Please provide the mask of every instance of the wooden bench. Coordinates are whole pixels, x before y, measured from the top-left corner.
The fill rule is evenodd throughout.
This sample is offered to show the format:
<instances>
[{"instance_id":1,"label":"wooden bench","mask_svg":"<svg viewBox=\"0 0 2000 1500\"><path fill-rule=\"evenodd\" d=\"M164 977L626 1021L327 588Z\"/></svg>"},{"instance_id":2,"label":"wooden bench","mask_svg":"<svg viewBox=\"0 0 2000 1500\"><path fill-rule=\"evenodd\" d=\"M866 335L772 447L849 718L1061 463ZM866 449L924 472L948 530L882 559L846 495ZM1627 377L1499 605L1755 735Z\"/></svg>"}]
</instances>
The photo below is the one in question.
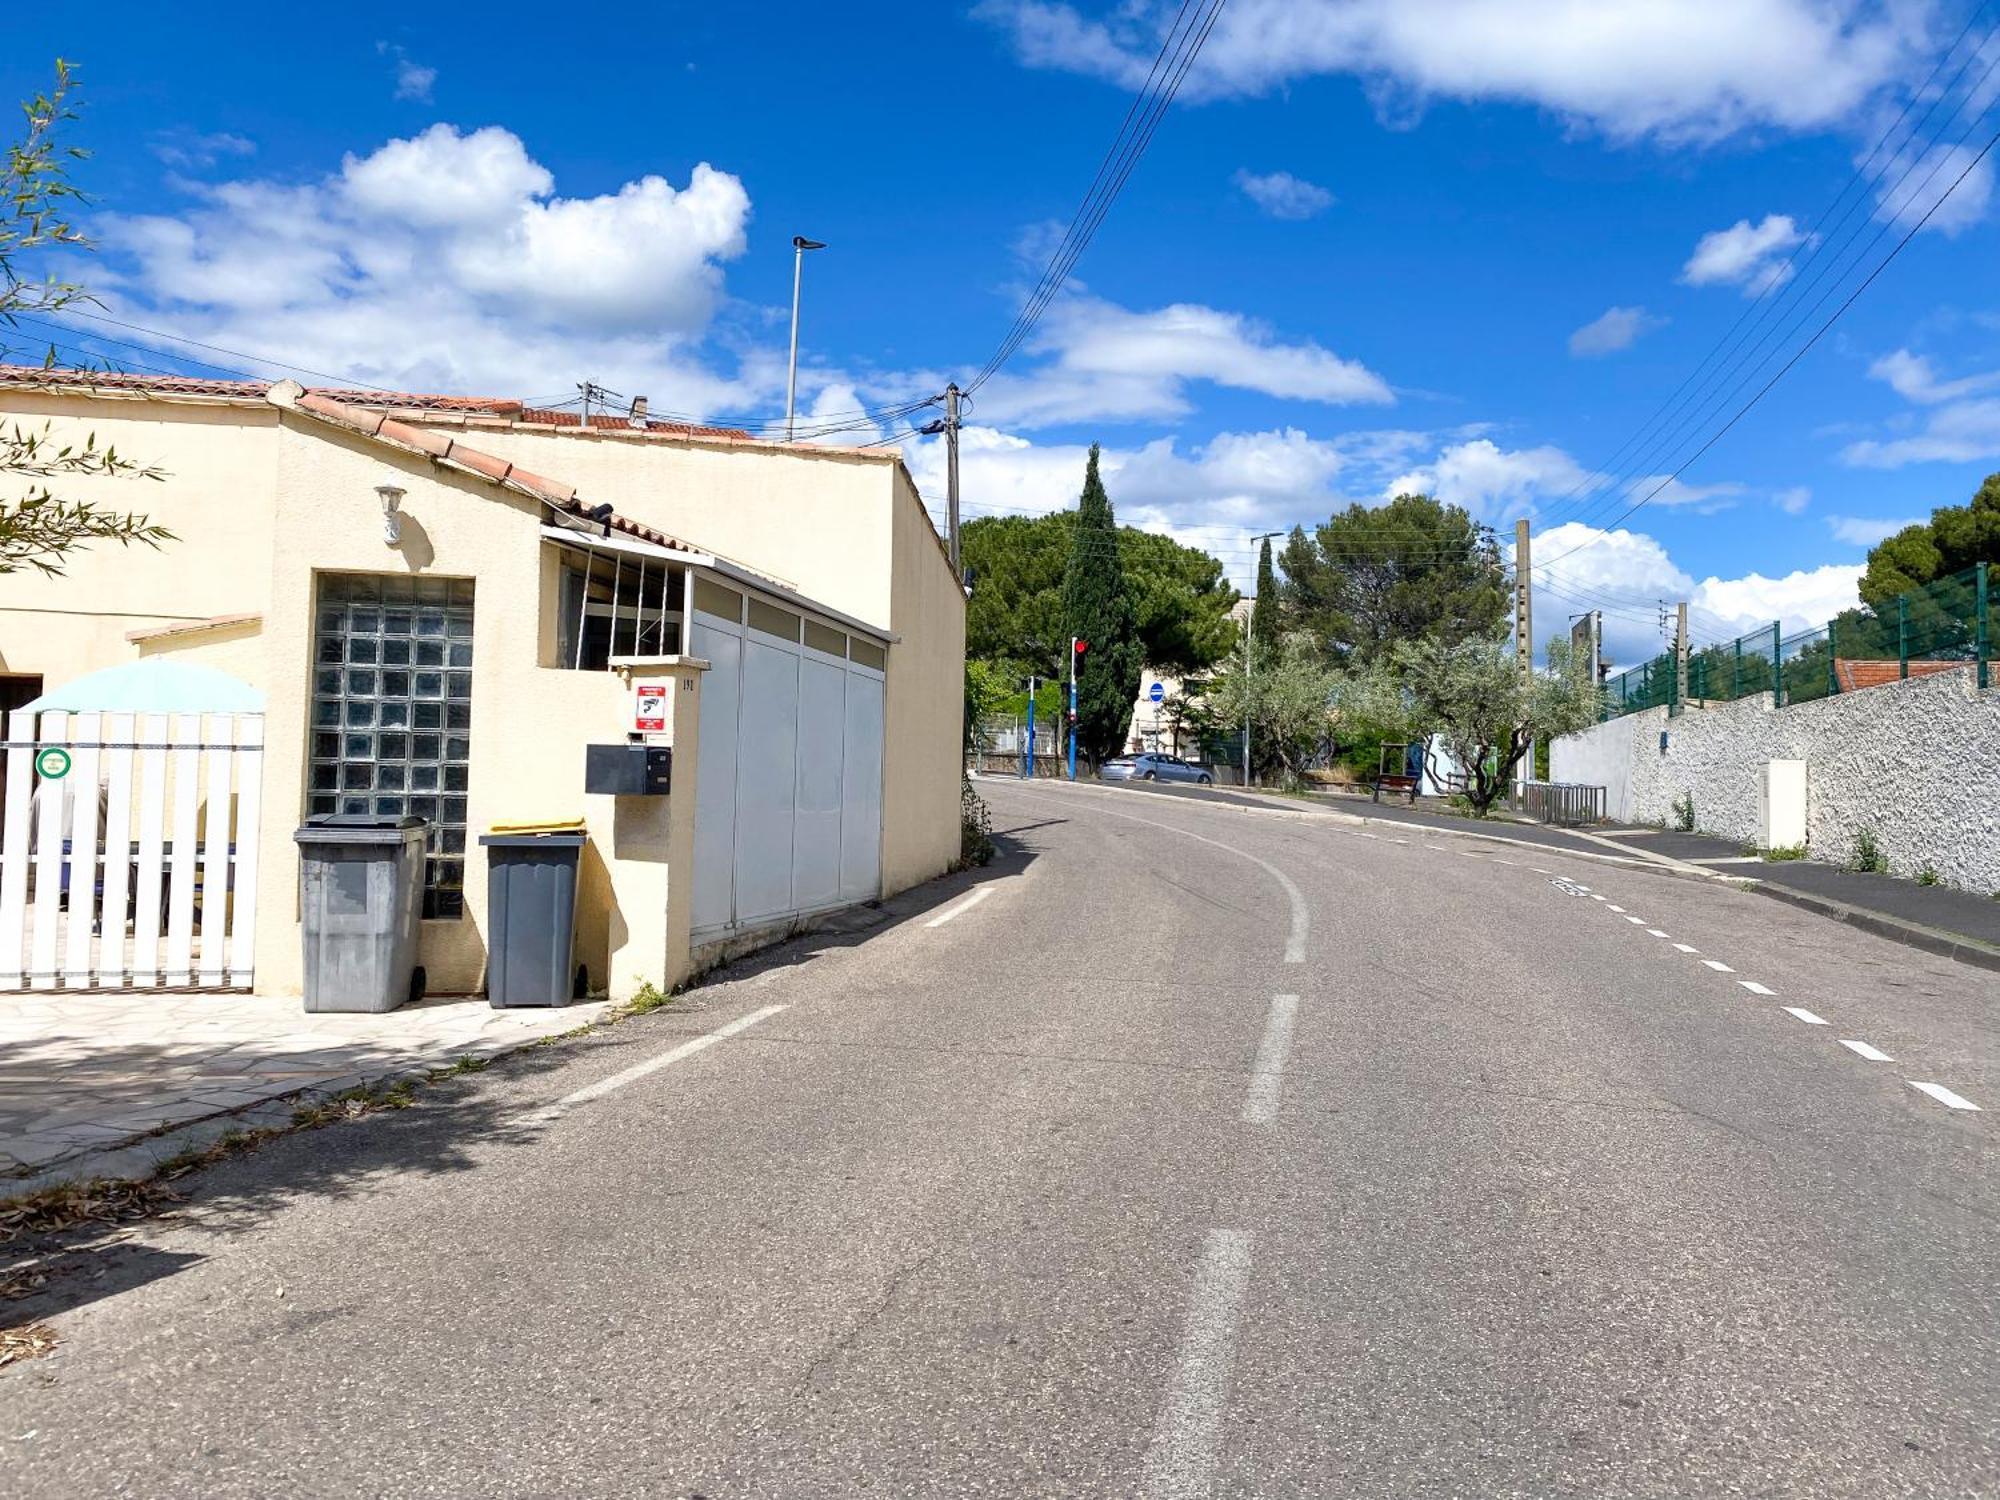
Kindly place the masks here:
<instances>
[{"instance_id":1,"label":"wooden bench","mask_svg":"<svg viewBox=\"0 0 2000 1500\"><path fill-rule=\"evenodd\" d=\"M1401 774L1382 774L1375 780L1372 801L1380 803L1385 789L1394 794L1402 794L1412 807L1418 794L1419 778L1413 775Z\"/></svg>"}]
</instances>

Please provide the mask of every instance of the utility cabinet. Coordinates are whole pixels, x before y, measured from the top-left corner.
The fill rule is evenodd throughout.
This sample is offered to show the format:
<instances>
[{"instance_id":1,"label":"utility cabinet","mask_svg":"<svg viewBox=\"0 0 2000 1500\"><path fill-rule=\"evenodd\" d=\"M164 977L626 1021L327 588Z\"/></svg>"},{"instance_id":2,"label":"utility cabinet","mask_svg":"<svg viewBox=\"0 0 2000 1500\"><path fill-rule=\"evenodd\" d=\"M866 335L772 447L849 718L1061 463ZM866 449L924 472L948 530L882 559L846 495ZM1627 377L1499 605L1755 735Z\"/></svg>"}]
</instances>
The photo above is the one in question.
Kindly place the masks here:
<instances>
[{"instance_id":1,"label":"utility cabinet","mask_svg":"<svg viewBox=\"0 0 2000 1500\"><path fill-rule=\"evenodd\" d=\"M1764 849L1798 848L1807 842L1807 768L1804 760L1770 760L1762 766L1758 782L1759 814L1759 846Z\"/></svg>"}]
</instances>

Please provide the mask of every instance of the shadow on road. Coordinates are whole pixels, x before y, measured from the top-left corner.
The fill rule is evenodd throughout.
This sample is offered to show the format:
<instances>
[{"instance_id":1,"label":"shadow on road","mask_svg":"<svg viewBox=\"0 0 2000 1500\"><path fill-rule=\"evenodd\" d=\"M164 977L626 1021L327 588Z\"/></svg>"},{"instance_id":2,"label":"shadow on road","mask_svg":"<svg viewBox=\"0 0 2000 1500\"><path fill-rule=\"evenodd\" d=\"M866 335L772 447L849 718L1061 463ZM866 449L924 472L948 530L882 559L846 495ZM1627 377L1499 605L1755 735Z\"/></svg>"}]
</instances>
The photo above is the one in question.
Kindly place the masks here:
<instances>
[{"instance_id":1,"label":"shadow on road","mask_svg":"<svg viewBox=\"0 0 2000 1500\"><path fill-rule=\"evenodd\" d=\"M528 1116L550 1090L531 1085L585 1055L657 1049L663 1041L708 1029L702 1013L729 999L725 989L766 972L809 964L831 951L855 947L898 924L922 919L988 882L1019 874L1042 852L1029 833L1064 821L1055 819L994 833L997 855L987 866L940 877L882 902L833 914L822 927L708 972L672 1006L589 1035L534 1044L503 1056L481 1072L425 1082L406 1108L384 1108L350 1120L275 1136L246 1151L166 1184L164 1207L141 1222L99 1223L0 1242L0 1327L46 1320L175 1274L209 1258L179 1230L222 1240L250 1233L287 1206L305 1199L363 1199L389 1184L475 1171L495 1147L532 1148L546 1127ZM147 1065L146 1049L136 1047L124 1062L137 1070ZM147 1242L175 1231L172 1248Z\"/></svg>"}]
</instances>

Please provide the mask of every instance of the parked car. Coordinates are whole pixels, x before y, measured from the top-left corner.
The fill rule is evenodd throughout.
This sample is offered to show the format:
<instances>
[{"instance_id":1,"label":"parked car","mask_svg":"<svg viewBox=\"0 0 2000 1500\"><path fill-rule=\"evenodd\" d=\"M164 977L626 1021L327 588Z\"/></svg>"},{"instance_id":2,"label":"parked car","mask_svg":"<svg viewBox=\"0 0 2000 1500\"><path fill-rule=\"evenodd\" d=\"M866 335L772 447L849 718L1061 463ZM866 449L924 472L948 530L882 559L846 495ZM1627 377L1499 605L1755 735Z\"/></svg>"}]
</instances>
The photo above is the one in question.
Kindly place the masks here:
<instances>
[{"instance_id":1,"label":"parked car","mask_svg":"<svg viewBox=\"0 0 2000 1500\"><path fill-rule=\"evenodd\" d=\"M1214 780L1208 771L1174 756L1150 752L1117 757L1104 762L1099 771L1100 779L1108 780L1180 781L1208 785Z\"/></svg>"}]
</instances>

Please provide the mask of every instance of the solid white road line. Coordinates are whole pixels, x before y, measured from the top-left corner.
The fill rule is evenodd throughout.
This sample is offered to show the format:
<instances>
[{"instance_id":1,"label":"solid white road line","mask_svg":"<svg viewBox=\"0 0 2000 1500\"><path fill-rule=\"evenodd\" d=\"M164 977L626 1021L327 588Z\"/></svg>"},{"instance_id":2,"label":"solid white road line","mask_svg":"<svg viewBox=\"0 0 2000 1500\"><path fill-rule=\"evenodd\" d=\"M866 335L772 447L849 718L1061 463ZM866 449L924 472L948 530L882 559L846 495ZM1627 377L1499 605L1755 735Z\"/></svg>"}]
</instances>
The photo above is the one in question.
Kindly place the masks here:
<instances>
[{"instance_id":1,"label":"solid white road line","mask_svg":"<svg viewBox=\"0 0 2000 1500\"><path fill-rule=\"evenodd\" d=\"M1782 1008L1789 1014L1806 1024L1819 1026L1828 1025L1825 1019L1802 1007L1788 1006Z\"/></svg>"},{"instance_id":2,"label":"solid white road line","mask_svg":"<svg viewBox=\"0 0 2000 1500\"><path fill-rule=\"evenodd\" d=\"M531 1120L552 1119L568 1107L597 1099L725 1040L788 1008L786 1004L774 1004L751 1012L655 1057L627 1068L560 1098L554 1104L527 1116Z\"/></svg>"},{"instance_id":3,"label":"solid white road line","mask_svg":"<svg viewBox=\"0 0 2000 1500\"><path fill-rule=\"evenodd\" d=\"M1766 996L1775 995L1775 991L1756 981L1744 980L1739 980L1738 983L1747 990L1755 994Z\"/></svg>"},{"instance_id":4,"label":"solid white road line","mask_svg":"<svg viewBox=\"0 0 2000 1500\"><path fill-rule=\"evenodd\" d=\"M1179 826L1116 811L1098 806L1099 814L1137 823L1186 837L1235 855L1257 866L1279 883L1290 903L1290 924L1284 955L1285 963L1303 963L1310 926L1310 912L1302 892L1293 880L1275 865L1247 851Z\"/></svg>"},{"instance_id":5,"label":"solid white road line","mask_svg":"<svg viewBox=\"0 0 2000 1500\"><path fill-rule=\"evenodd\" d=\"M1282 993L1273 999L1254 1066L1253 1075L1242 1111L1243 1121L1255 1125L1271 1125L1278 1116L1283 1074L1292 1039L1299 996Z\"/></svg>"},{"instance_id":6,"label":"solid white road line","mask_svg":"<svg viewBox=\"0 0 2000 1500\"><path fill-rule=\"evenodd\" d=\"M1890 1055L1866 1042L1850 1039L1840 1039L1840 1045L1847 1048L1866 1060L1878 1062L1889 1062L1894 1060Z\"/></svg>"},{"instance_id":7,"label":"solid white road line","mask_svg":"<svg viewBox=\"0 0 2000 1500\"><path fill-rule=\"evenodd\" d=\"M1679 942L1674 942L1673 946L1676 950L1685 954L1696 955L1700 951L1694 946Z\"/></svg>"},{"instance_id":8,"label":"solid white road line","mask_svg":"<svg viewBox=\"0 0 2000 1500\"><path fill-rule=\"evenodd\" d=\"M1242 1230L1218 1229L1209 1232L1196 1272L1178 1364L1161 1409L1146 1460L1143 1494L1165 1500L1204 1500L1211 1492L1222 1419L1230 1387L1238 1327L1251 1267L1252 1234Z\"/></svg>"},{"instance_id":9,"label":"solid white road line","mask_svg":"<svg viewBox=\"0 0 2000 1500\"><path fill-rule=\"evenodd\" d=\"M1735 972L1731 967L1719 961L1705 958L1701 962L1706 966L1718 972L1729 973Z\"/></svg>"},{"instance_id":10,"label":"solid white road line","mask_svg":"<svg viewBox=\"0 0 2000 1500\"><path fill-rule=\"evenodd\" d=\"M926 928L938 928L974 907L991 894L992 886L981 886L960 904L947 910L924 924Z\"/></svg>"},{"instance_id":11,"label":"solid white road line","mask_svg":"<svg viewBox=\"0 0 2000 1500\"><path fill-rule=\"evenodd\" d=\"M1928 1095L1952 1109L1978 1112L1982 1108L1942 1085L1932 1082L1910 1080L1911 1086Z\"/></svg>"}]
</instances>

